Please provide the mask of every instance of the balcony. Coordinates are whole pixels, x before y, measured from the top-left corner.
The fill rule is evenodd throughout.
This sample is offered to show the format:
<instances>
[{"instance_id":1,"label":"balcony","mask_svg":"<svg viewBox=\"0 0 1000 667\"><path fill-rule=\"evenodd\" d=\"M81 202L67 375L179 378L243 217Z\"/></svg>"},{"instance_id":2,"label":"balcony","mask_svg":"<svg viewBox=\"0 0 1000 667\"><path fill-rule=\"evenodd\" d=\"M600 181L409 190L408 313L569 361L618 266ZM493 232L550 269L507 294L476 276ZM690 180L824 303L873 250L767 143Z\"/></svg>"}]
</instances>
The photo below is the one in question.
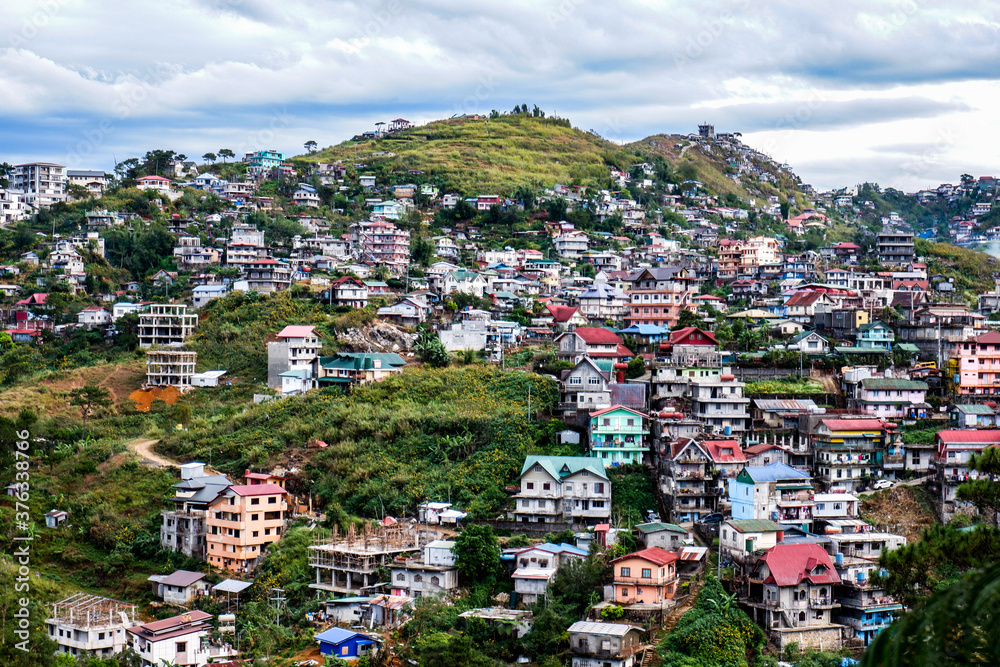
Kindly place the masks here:
<instances>
[{"instance_id":1,"label":"balcony","mask_svg":"<svg viewBox=\"0 0 1000 667\"><path fill-rule=\"evenodd\" d=\"M641 586L662 587L677 583L678 579L675 577L669 579L665 578L662 579L654 577L630 577L614 576L614 585L629 584Z\"/></svg>"},{"instance_id":2,"label":"balcony","mask_svg":"<svg viewBox=\"0 0 1000 667\"><path fill-rule=\"evenodd\" d=\"M829 596L823 596L821 597L815 597L809 598L808 604L811 609L821 610L839 607L840 605Z\"/></svg>"}]
</instances>

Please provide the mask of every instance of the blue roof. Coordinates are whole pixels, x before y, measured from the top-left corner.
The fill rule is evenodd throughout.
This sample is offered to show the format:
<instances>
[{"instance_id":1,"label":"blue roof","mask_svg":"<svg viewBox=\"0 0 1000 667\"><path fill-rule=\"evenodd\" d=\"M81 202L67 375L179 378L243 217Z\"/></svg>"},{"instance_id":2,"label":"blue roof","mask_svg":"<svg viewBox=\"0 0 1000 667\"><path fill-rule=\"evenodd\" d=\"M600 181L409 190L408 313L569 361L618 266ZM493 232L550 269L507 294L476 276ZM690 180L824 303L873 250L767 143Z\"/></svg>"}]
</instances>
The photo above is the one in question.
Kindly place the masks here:
<instances>
[{"instance_id":1,"label":"blue roof","mask_svg":"<svg viewBox=\"0 0 1000 667\"><path fill-rule=\"evenodd\" d=\"M553 543L541 543L530 548L539 548L554 553L568 553L583 556L588 556L588 551L566 543L555 544Z\"/></svg>"},{"instance_id":2,"label":"blue roof","mask_svg":"<svg viewBox=\"0 0 1000 667\"><path fill-rule=\"evenodd\" d=\"M810 479L810 475L780 462L776 462L765 466L749 466L744 468L744 472L756 483L790 479Z\"/></svg>"},{"instance_id":3,"label":"blue roof","mask_svg":"<svg viewBox=\"0 0 1000 667\"><path fill-rule=\"evenodd\" d=\"M331 628L314 636L316 640L336 645L341 644L355 637L368 640L369 637L360 633L337 627L331 627Z\"/></svg>"},{"instance_id":4,"label":"blue roof","mask_svg":"<svg viewBox=\"0 0 1000 667\"><path fill-rule=\"evenodd\" d=\"M668 333L669 329L654 325L644 324L636 324L627 328L618 330L618 333L646 335L662 335Z\"/></svg>"}]
</instances>

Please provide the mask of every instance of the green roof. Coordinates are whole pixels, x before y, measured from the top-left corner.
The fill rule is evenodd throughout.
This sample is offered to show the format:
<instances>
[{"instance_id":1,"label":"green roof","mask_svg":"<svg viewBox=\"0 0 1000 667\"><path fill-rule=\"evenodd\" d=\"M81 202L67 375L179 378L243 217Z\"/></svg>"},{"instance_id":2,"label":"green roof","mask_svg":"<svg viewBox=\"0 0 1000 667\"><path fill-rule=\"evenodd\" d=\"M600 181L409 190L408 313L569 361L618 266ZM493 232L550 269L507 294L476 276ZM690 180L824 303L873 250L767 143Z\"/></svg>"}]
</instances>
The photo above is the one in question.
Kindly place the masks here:
<instances>
[{"instance_id":1,"label":"green roof","mask_svg":"<svg viewBox=\"0 0 1000 667\"><path fill-rule=\"evenodd\" d=\"M326 369L362 370L374 368L374 360L380 361L382 368L405 366L406 362L396 353L354 353L342 352L332 356L320 358L320 365Z\"/></svg>"},{"instance_id":2,"label":"green roof","mask_svg":"<svg viewBox=\"0 0 1000 667\"><path fill-rule=\"evenodd\" d=\"M954 409L966 414L983 415L993 415L994 413L993 409L986 405L982 404L960 404L954 406Z\"/></svg>"},{"instance_id":3,"label":"green roof","mask_svg":"<svg viewBox=\"0 0 1000 667\"><path fill-rule=\"evenodd\" d=\"M864 388L868 390L894 390L917 391L925 391L929 388L925 382L899 378L874 378L870 377L862 379L861 383Z\"/></svg>"},{"instance_id":4,"label":"green roof","mask_svg":"<svg viewBox=\"0 0 1000 667\"><path fill-rule=\"evenodd\" d=\"M814 334L823 340L826 341L824 337L813 331L809 331L805 330L791 337L790 342L796 343Z\"/></svg>"},{"instance_id":5,"label":"green roof","mask_svg":"<svg viewBox=\"0 0 1000 667\"><path fill-rule=\"evenodd\" d=\"M520 473L521 477L534 466L539 465L555 479L559 480L569 475L585 470L603 479L609 479L602 463L597 458L586 457L548 456L542 455L528 455Z\"/></svg>"},{"instance_id":6,"label":"green roof","mask_svg":"<svg viewBox=\"0 0 1000 667\"><path fill-rule=\"evenodd\" d=\"M659 522L638 524L634 526L638 531L644 534L663 531L669 531L674 532L687 533L686 529L676 524Z\"/></svg>"},{"instance_id":7,"label":"green roof","mask_svg":"<svg viewBox=\"0 0 1000 667\"><path fill-rule=\"evenodd\" d=\"M763 519L746 519L742 520L730 520L726 522L738 532L742 533L755 532L778 532L783 530L782 526L772 521Z\"/></svg>"},{"instance_id":8,"label":"green roof","mask_svg":"<svg viewBox=\"0 0 1000 667\"><path fill-rule=\"evenodd\" d=\"M836 352L844 354L888 354L892 351L884 348L867 347L845 346L838 346L834 348Z\"/></svg>"},{"instance_id":9,"label":"green roof","mask_svg":"<svg viewBox=\"0 0 1000 667\"><path fill-rule=\"evenodd\" d=\"M595 366L602 371L608 372L612 372L614 370L615 360L613 359L591 359Z\"/></svg>"},{"instance_id":10,"label":"green roof","mask_svg":"<svg viewBox=\"0 0 1000 667\"><path fill-rule=\"evenodd\" d=\"M911 353L919 353L919 348L915 344L909 343L899 343L895 346L901 351Z\"/></svg>"},{"instance_id":11,"label":"green roof","mask_svg":"<svg viewBox=\"0 0 1000 667\"><path fill-rule=\"evenodd\" d=\"M889 327L880 321L877 320L860 326L858 328L859 331L868 331L874 328L878 327L883 329L890 330L890 327Z\"/></svg>"}]
</instances>

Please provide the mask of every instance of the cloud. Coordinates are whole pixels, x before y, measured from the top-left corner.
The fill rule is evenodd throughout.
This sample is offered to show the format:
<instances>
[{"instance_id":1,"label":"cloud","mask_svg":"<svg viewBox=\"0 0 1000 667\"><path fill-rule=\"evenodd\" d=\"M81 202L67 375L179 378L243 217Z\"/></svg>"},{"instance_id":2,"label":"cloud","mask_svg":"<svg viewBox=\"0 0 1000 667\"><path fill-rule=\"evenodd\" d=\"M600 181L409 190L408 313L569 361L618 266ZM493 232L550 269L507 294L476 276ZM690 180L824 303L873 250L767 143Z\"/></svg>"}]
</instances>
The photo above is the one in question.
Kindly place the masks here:
<instances>
[{"instance_id":1,"label":"cloud","mask_svg":"<svg viewBox=\"0 0 1000 667\"><path fill-rule=\"evenodd\" d=\"M1000 147L998 122L987 112L997 102L996 65L1000 57L1000 8L985 2L936 7L907 0L846 0L834 7L788 0L633 1L613 4L579 0L458 2L454 0L380 0L370 3L345 1L181 0L172 3L84 2L77 0L29 0L0 6L0 88L5 96L0 112L0 160L57 159L88 140L94 147L87 157L106 169L111 158L166 146L194 155L226 145L250 145L264 137L280 150L297 153L306 138L333 145L389 116L425 120L534 103L614 140L633 140L661 132L688 132L702 120L761 139L763 146L793 158L858 142L851 161L862 179L910 178L884 157L927 162L925 145L936 146L934 121L976 122L979 132L934 152L946 168ZM839 171L814 159L796 161L805 178L822 187Z\"/></svg>"}]
</instances>

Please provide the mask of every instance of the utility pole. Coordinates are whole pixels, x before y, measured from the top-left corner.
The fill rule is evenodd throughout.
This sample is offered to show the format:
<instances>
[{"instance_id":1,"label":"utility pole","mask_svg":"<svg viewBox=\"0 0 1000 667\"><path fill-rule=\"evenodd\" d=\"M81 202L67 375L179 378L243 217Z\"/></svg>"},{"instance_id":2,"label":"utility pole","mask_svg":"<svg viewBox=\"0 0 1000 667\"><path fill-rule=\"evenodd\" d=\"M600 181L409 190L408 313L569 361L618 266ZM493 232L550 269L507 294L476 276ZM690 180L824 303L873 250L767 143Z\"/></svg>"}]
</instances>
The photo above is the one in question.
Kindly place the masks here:
<instances>
[{"instance_id":1,"label":"utility pole","mask_svg":"<svg viewBox=\"0 0 1000 667\"><path fill-rule=\"evenodd\" d=\"M531 420L531 386L529 383L528 390L528 412L527 416L529 421Z\"/></svg>"}]
</instances>

